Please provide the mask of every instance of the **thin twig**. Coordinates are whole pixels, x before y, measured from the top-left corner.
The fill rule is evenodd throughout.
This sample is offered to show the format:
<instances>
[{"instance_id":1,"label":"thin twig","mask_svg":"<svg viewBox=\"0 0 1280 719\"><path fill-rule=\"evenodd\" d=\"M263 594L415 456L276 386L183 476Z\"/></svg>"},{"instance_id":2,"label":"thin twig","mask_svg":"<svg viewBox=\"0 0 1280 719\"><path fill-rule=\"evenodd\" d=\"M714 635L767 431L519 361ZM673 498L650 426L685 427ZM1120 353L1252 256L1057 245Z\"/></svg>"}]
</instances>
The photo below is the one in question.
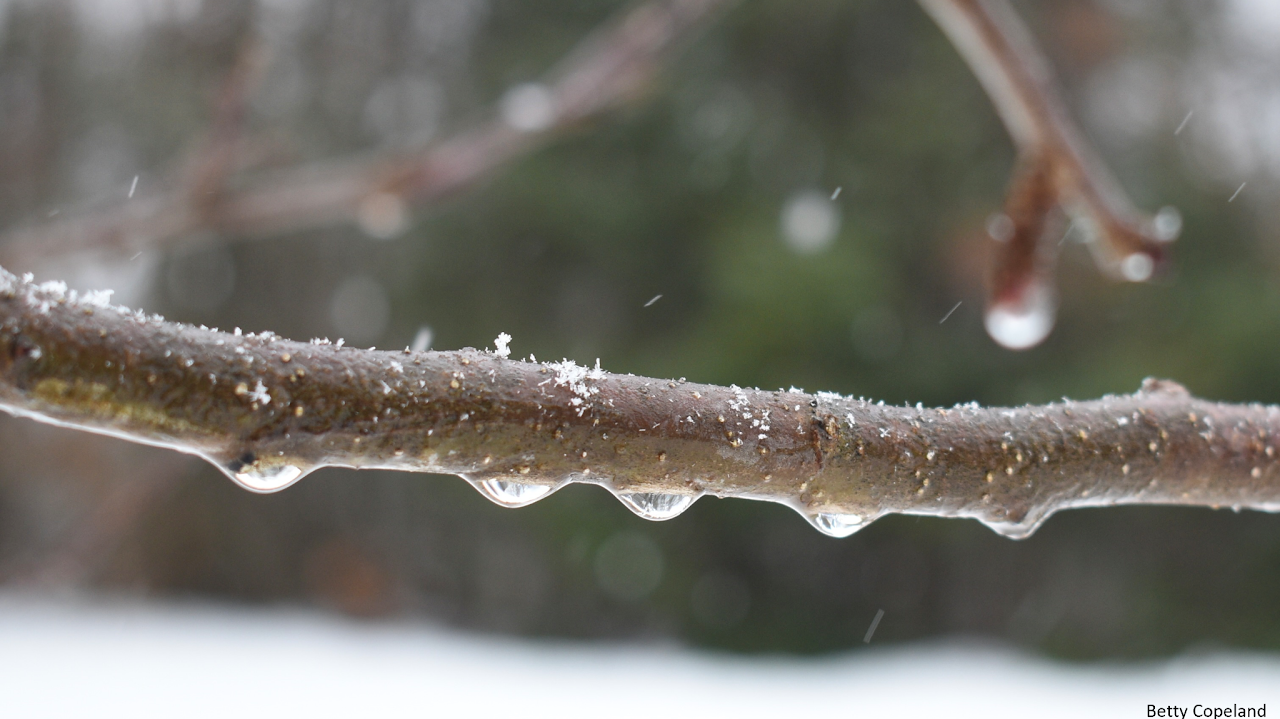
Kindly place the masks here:
<instances>
[{"instance_id":1,"label":"thin twig","mask_svg":"<svg viewBox=\"0 0 1280 719\"><path fill-rule=\"evenodd\" d=\"M1030 347L1047 336L1053 320L1053 292L1050 274L1054 248L1045 241L1046 220L1055 207L1062 207L1087 234L1099 268L1114 278L1142 282L1153 276L1165 257L1165 245L1177 237L1176 220L1159 224L1136 210L1069 118L1048 66L1028 32L1006 0L919 0L956 46L986 90L1020 153L1020 166L1011 183L1006 208L1018 231L997 252L997 266L988 313L988 328L998 341L1015 348ZM1021 318L1043 332L1037 338L1026 332L1012 334L1023 342L1008 342L998 331L1001 312L1005 319Z\"/></svg>"},{"instance_id":2,"label":"thin twig","mask_svg":"<svg viewBox=\"0 0 1280 719\"><path fill-rule=\"evenodd\" d=\"M0 276L0 407L12 414L200 455L251 491L278 491L321 465L464 474L493 500L517 507L569 482L600 483L645 517L669 519L704 494L774 501L794 507L825 533L845 535L884 514L905 513L976 518L1009 537L1026 537L1052 512L1072 507L1126 504L1178 504L1280 510L1280 407L1224 404L1195 399L1176 383L1149 379L1136 394L1005 409L970 405L936 409L893 407L831 394L752 390L619 375L566 362L547 364L510 360L489 352L383 352L286 341L271 335L245 336L176 324L108 305L101 296L77 296L60 283L35 284L3 272Z\"/></svg>"},{"instance_id":3,"label":"thin twig","mask_svg":"<svg viewBox=\"0 0 1280 719\"><path fill-rule=\"evenodd\" d=\"M463 189L500 166L546 143L551 138L640 95L659 71L664 60L708 20L734 0L653 0L629 9L584 40L550 74L543 91L551 113L547 123L520 129L506 122L497 109L488 121L424 148L391 157L359 157L303 166L246 179L233 190L225 186L227 167L207 168L197 176L217 179L215 192L197 193L198 203L184 190L135 197L127 203L9 232L0 241L6 265L20 267L40 258L90 250L130 253L175 241L204 228L241 236L259 238L362 219L376 231L397 229L402 223L378 221L378 216L403 217L410 205L433 201ZM232 90L247 88L260 55L250 51L229 81L225 97L243 97ZM226 102L220 116L236 117L235 102Z\"/></svg>"},{"instance_id":4,"label":"thin twig","mask_svg":"<svg viewBox=\"0 0 1280 719\"><path fill-rule=\"evenodd\" d=\"M227 189L227 180L236 169L244 143L244 126L250 98L261 82L267 65L267 52L258 36L251 36L242 43L233 66L224 78L214 101L213 118L206 138L192 154L185 172L186 178L179 192L186 191L185 200L198 216L214 212L221 196Z\"/></svg>"}]
</instances>

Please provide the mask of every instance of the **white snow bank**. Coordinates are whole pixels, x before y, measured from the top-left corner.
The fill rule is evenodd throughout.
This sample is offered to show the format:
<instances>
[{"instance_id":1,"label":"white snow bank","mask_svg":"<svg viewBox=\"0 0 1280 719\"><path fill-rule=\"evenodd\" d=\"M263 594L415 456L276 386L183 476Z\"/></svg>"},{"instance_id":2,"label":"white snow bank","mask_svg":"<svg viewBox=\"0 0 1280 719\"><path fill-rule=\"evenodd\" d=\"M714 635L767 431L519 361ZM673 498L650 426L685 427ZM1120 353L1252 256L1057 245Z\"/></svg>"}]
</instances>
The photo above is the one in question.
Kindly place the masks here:
<instances>
[{"instance_id":1,"label":"white snow bank","mask_svg":"<svg viewBox=\"0 0 1280 719\"><path fill-rule=\"evenodd\" d=\"M1157 664L1073 666L1053 663L996 647L955 643L878 648L847 655L815 659L728 656L666 646L631 646L527 641L464 634L421 624L357 622L299 610L275 611L196 605L72 601L0 594L0 717L390 717L671 717L900 716L945 717L1028 716L1050 717L1147 716L1147 705L1267 705L1271 716L1280 711L1280 657L1238 654L1200 655Z\"/></svg>"}]
</instances>

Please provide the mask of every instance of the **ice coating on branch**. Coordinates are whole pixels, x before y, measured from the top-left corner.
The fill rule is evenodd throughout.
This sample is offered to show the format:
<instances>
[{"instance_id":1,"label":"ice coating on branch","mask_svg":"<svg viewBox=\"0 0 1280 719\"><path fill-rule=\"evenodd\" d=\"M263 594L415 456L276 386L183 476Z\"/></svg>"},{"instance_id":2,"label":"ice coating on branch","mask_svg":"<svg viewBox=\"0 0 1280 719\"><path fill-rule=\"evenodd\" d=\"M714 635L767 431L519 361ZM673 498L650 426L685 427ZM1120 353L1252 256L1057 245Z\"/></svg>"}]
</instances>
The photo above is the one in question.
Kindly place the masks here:
<instances>
[{"instance_id":1,"label":"ice coating on branch","mask_svg":"<svg viewBox=\"0 0 1280 719\"><path fill-rule=\"evenodd\" d=\"M1129 503L1225 506L1280 512L1280 408L1201 401L1169 381L1147 380L1139 392L1091 401L1008 408L982 408L973 403L947 408L891 407L833 393L773 392L617 375L569 361L531 365L472 350L415 355L297 344L266 335L228 333L169 323L121 308L97 311L107 295L77 295L60 283L38 284L0 272L0 408L7 413L199 455L216 464L237 484L253 492L279 491L322 465L466 475L485 496L506 507L529 504L570 481L600 484L644 519L671 519L704 494L779 502L799 510L814 527L830 536L847 536L887 512L975 518L1007 537L1027 537L1054 511ZM459 373L459 364L494 381Z\"/></svg>"}]
</instances>

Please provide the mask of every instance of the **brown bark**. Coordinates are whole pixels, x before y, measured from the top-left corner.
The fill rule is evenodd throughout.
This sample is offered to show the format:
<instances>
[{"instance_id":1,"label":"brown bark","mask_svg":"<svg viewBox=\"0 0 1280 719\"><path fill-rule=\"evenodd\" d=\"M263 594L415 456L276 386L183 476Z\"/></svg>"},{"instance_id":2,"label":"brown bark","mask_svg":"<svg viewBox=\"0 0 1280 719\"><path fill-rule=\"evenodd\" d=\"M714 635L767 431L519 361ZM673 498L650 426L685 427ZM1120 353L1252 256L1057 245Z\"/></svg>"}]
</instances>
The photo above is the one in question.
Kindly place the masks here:
<instances>
[{"instance_id":1,"label":"brown bark","mask_svg":"<svg viewBox=\"0 0 1280 719\"><path fill-rule=\"evenodd\" d=\"M517 507L571 481L605 486L643 516L668 519L703 494L775 501L792 506L829 534L844 535L885 514L903 513L976 518L1009 537L1027 537L1051 512L1072 507L1141 503L1203 505L1280 511L1280 475L1275 448L1280 439L1280 412L1273 406L1219 404L1196 399L1175 383L1150 379L1133 395L1014 408L897 408L836 395L723 387L614 374L565 362L551 364L511 360L486 351L386 352L229 333L166 322L67 291L59 282L40 285L0 273L0 407L13 414L201 455L251 491L275 491L322 465L463 474L494 500Z\"/></svg>"}]
</instances>

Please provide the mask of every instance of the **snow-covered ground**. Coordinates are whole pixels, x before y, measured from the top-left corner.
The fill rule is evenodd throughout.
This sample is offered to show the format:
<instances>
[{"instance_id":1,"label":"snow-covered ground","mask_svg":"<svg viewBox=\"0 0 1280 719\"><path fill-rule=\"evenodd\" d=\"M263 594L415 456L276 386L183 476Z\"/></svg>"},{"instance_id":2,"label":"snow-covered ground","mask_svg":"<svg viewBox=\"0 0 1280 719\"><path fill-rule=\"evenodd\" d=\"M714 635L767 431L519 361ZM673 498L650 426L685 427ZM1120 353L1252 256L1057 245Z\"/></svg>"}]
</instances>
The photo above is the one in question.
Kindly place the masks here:
<instances>
[{"instance_id":1,"label":"snow-covered ground","mask_svg":"<svg viewBox=\"0 0 1280 719\"><path fill-rule=\"evenodd\" d=\"M1269 715L1280 713L1280 657L1242 654L1196 655L1156 664L1079 666L1053 663L1002 648L969 643L924 644L815 659L726 656L667 646L630 646L530 641L470 635L415 623L358 622L305 611L270 611L205 605L112 602L0 595L0 717L355 717L414 716L451 717L770 717L925 716L1146 717L1149 705L1267 705Z\"/></svg>"}]
</instances>

